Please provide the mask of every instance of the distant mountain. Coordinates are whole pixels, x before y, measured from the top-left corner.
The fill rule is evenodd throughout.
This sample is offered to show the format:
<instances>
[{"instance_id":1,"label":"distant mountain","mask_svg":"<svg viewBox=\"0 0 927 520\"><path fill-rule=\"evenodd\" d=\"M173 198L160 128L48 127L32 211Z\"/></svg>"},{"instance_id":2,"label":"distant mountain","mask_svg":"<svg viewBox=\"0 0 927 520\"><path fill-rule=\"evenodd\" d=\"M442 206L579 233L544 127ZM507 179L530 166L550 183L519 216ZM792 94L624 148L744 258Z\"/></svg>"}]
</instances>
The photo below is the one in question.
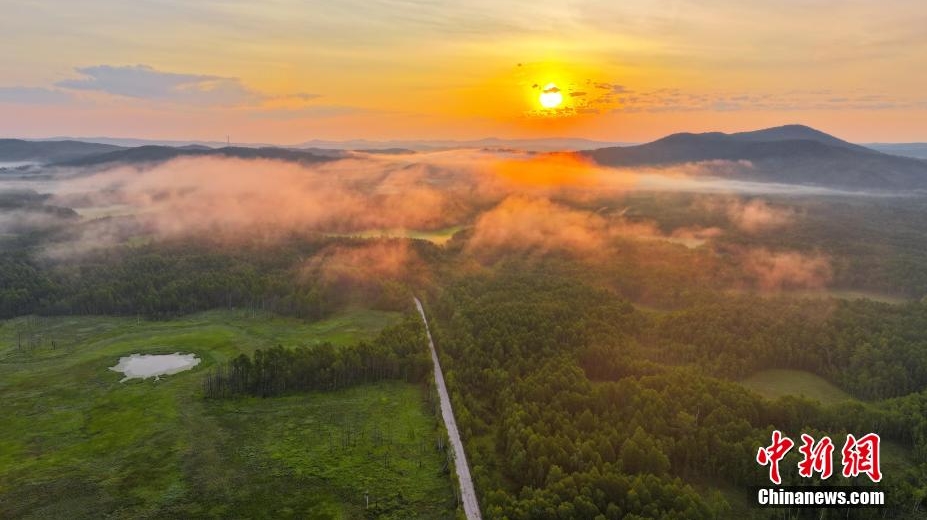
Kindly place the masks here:
<instances>
[{"instance_id":1,"label":"distant mountain","mask_svg":"<svg viewBox=\"0 0 927 520\"><path fill-rule=\"evenodd\" d=\"M600 141L578 138L550 138L528 139L485 138L474 140L430 140L426 139L388 140L368 140L364 139L346 140L311 140L296 144L244 143L236 143L233 147L262 148L280 148L335 151L362 151L375 153L390 150L428 151L467 148L502 148L532 151L565 151L591 149L612 146L625 146L633 143L610 141ZM157 140L104 137L57 137L45 139L31 139L32 142L43 142L67 140L114 145L121 147L155 146L184 147L192 145L214 148L230 146L224 141L211 141Z\"/></svg>"},{"instance_id":2,"label":"distant mountain","mask_svg":"<svg viewBox=\"0 0 927 520\"><path fill-rule=\"evenodd\" d=\"M745 180L821 186L858 190L890 190L927 189L927 161L886 154L844 141L814 129L798 125L791 125L750 132L727 134L718 132L698 134L686 133L674 134L650 143L627 147L612 147L580 152L602 165L617 167L671 166L687 163L713 161L730 161L741 163L731 168L717 169L719 175Z\"/></svg>"},{"instance_id":3,"label":"distant mountain","mask_svg":"<svg viewBox=\"0 0 927 520\"><path fill-rule=\"evenodd\" d=\"M342 141L310 141L294 147L254 146L232 146L214 147L200 142L164 141L171 145L155 144L144 144L140 146L120 146L113 144L84 142L80 141L18 140L14 139L0 140L0 164L31 162L47 165L78 167L101 165L120 162L131 163L162 162L179 157L198 156L217 156L250 159L261 158L303 163L317 162L345 157L352 151L374 154L411 154L415 152L465 148L510 149L534 151L578 150L598 146L616 144L582 139L532 139L513 140L488 138L471 141L371 141L364 140ZM123 143L145 143L145 140L98 138L97 139Z\"/></svg>"},{"instance_id":4,"label":"distant mountain","mask_svg":"<svg viewBox=\"0 0 927 520\"><path fill-rule=\"evenodd\" d=\"M73 160L94 155L120 150L124 148L113 145L75 141L30 141L18 139L0 139L0 162L32 162L41 164Z\"/></svg>"},{"instance_id":5,"label":"distant mountain","mask_svg":"<svg viewBox=\"0 0 927 520\"><path fill-rule=\"evenodd\" d=\"M826 133L804 125L793 124L759 130L729 134L723 134L740 141L751 142L790 141L802 140L813 141L859 151L867 150L862 146L845 141Z\"/></svg>"},{"instance_id":6,"label":"distant mountain","mask_svg":"<svg viewBox=\"0 0 927 520\"><path fill-rule=\"evenodd\" d=\"M248 159L269 159L300 163L316 163L334 159L333 155L324 155L303 150L280 148L255 148L235 147L213 148L198 146L172 147L162 146L141 146L136 148L120 149L115 151L83 157L77 159L55 163L56 166L84 167L118 163L128 163L132 164L161 162L181 157L218 157Z\"/></svg>"},{"instance_id":7,"label":"distant mountain","mask_svg":"<svg viewBox=\"0 0 927 520\"><path fill-rule=\"evenodd\" d=\"M360 149L354 151L371 154L390 155L399 155L412 154L417 152L411 149L403 148L378 148L374 149Z\"/></svg>"},{"instance_id":8,"label":"distant mountain","mask_svg":"<svg viewBox=\"0 0 927 520\"><path fill-rule=\"evenodd\" d=\"M97 143L115 145L121 147L134 147L151 145L160 146L180 147L194 145L216 148L231 145L225 141L171 140L106 137L104 136L84 137L64 136L58 136L46 138L32 138L27 140L38 142L69 140L90 143ZM270 147L274 145L270 144L254 144L250 143L246 144L236 143L236 146L257 147L265 146Z\"/></svg>"},{"instance_id":9,"label":"distant mountain","mask_svg":"<svg viewBox=\"0 0 927 520\"><path fill-rule=\"evenodd\" d=\"M876 150L884 153L896 155L923 159L927 159L927 143L870 143L863 145L868 148Z\"/></svg>"},{"instance_id":10,"label":"distant mountain","mask_svg":"<svg viewBox=\"0 0 927 520\"><path fill-rule=\"evenodd\" d=\"M622 142L608 142L577 138L504 139L500 138L486 138L475 140L397 140L381 141L359 140L336 141L324 140L314 140L301 143L298 147L311 147L363 151L380 150L397 150L401 149L417 151L429 151L470 148L493 148L512 149L528 151L571 151L582 150L612 146L624 146L630 144Z\"/></svg>"},{"instance_id":11,"label":"distant mountain","mask_svg":"<svg viewBox=\"0 0 927 520\"><path fill-rule=\"evenodd\" d=\"M896 190L927 189L927 160L883 153L870 147L879 147L888 152L913 154L922 150L927 156L927 145L856 145L806 126L790 125L749 132L731 133L678 133L647 144L615 146L611 143L579 139L505 139L491 138L469 141L311 141L296 147L254 147L236 146L212 147L202 144L177 141L177 146L149 145L131 147L76 141L32 141L17 139L0 139L0 170L9 171L9 164L26 163L72 167L89 167L118 163L157 163L180 157L229 157L245 159L269 159L300 163L316 163L350 156L351 150L384 154L404 154L418 151L469 148L515 149L543 152L548 151L573 150L603 165L617 167L661 167L697 162L730 161L725 167L710 169L713 175L752 181L821 186L855 190ZM30 175L35 174L30 166L24 166Z\"/></svg>"}]
</instances>

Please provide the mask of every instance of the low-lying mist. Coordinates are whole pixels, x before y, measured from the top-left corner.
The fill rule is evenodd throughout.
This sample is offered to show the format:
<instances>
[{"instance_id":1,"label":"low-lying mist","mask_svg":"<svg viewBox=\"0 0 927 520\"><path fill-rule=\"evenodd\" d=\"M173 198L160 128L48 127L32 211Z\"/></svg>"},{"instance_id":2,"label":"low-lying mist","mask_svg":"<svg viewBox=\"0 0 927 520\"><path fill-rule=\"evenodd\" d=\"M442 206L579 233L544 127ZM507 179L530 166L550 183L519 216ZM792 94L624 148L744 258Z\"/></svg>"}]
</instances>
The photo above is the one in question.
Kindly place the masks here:
<instances>
[{"instance_id":1,"label":"low-lying mist","mask_svg":"<svg viewBox=\"0 0 927 520\"><path fill-rule=\"evenodd\" d=\"M64 239L44 248L44 256L58 260L113 246L140 234L154 240L202 236L232 244L241 240L270 242L296 234L358 234L375 230L434 231L458 226L466 229L462 251L484 264L509 251L524 255L566 254L583 261L602 263L619 253L626 240L671 242L699 248L732 232L751 235L772 234L789 227L801 215L760 198L761 194L836 194L833 190L721 179L733 168L749 168L749 164L712 161L669 168L639 170L606 168L569 153L536 154L516 151L456 150L443 152L390 155L355 153L346 158L314 164L212 157L182 158L158 164L123 164L96 171L58 170L54 181L41 186L53 194L47 203L76 210L84 219ZM831 277L830 259L816 251L785 251L762 247L727 248L760 289L774 290L786 287L822 288ZM325 251L325 261L308 262L304 271L331 278L351 277L352 270L368 273L383 270L392 275L416 268L415 258L395 244L388 247ZM630 212L624 198L638 192L695 192L696 210L713 216L716 225L685 224L670 228ZM0 215L0 229L20 228L20 222L40 221L46 228L54 213L24 214L20 211Z\"/></svg>"}]
</instances>

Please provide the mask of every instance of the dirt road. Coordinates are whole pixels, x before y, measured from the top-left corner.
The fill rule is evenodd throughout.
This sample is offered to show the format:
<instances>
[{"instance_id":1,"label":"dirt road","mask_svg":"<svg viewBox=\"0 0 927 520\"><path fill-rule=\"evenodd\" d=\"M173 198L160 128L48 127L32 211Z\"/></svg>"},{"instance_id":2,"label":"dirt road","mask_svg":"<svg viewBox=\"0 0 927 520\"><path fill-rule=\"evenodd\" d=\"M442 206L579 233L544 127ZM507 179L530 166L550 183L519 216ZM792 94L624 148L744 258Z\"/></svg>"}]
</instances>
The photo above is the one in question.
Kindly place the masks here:
<instances>
[{"instance_id":1,"label":"dirt road","mask_svg":"<svg viewBox=\"0 0 927 520\"><path fill-rule=\"evenodd\" d=\"M456 423L443 375L422 305L418 298L414 298L418 310L424 322L434 367L435 380L439 395L442 415L452 447L464 510L467 520L481 520L481 515L468 464Z\"/></svg>"}]
</instances>

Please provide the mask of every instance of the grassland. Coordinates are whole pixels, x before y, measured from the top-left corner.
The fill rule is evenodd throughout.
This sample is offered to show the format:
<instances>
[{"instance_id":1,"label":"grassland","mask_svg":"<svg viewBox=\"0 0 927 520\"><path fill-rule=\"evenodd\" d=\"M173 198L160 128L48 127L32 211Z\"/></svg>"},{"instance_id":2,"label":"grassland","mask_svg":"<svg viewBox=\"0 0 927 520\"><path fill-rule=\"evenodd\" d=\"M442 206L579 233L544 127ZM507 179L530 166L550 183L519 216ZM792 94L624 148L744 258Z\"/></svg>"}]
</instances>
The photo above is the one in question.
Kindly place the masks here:
<instances>
[{"instance_id":1,"label":"grassland","mask_svg":"<svg viewBox=\"0 0 927 520\"><path fill-rule=\"evenodd\" d=\"M829 404L842 401L853 400L853 397L824 379L810 372L798 370L776 369L769 369L757 373L740 382L745 386L770 399L775 399L786 395L801 396L817 400L824 404Z\"/></svg>"},{"instance_id":2,"label":"grassland","mask_svg":"<svg viewBox=\"0 0 927 520\"><path fill-rule=\"evenodd\" d=\"M419 387L400 383L382 383L333 392L268 399L203 400L200 393L201 372L236 355L279 344L291 346L322 341L345 344L374 336L378 330L399 317L393 313L355 310L318 323L232 312L211 312L165 322L99 317L21 318L0 324L0 390L4 412L0 427L0 518L100 518L109 515L122 518L352 518L375 516L390 518L452 518L455 504L443 454L434 449L436 417L424 407ZM118 382L122 375L109 370L122 355L165 352L194 352L204 361L193 370L157 380Z\"/></svg>"},{"instance_id":3,"label":"grassland","mask_svg":"<svg viewBox=\"0 0 927 520\"><path fill-rule=\"evenodd\" d=\"M464 229L464 226L451 226L451 227L430 231L425 231L406 229L374 229L351 233L338 234L334 233L328 235L330 236L339 236L359 238L408 238L426 240L438 245L442 245L449 241L456 233Z\"/></svg>"}]
</instances>

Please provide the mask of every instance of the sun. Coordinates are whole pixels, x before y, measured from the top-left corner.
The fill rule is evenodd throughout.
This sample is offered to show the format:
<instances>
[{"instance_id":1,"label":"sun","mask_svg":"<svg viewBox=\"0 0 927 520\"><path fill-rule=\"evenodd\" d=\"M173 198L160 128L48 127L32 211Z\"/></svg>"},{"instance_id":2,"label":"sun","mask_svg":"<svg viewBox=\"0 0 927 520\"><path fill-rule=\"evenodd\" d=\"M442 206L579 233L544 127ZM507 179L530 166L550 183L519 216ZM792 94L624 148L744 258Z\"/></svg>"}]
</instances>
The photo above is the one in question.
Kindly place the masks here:
<instances>
[{"instance_id":1,"label":"sun","mask_svg":"<svg viewBox=\"0 0 927 520\"><path fill-rule=\"evenodd\" d=\"M540 104L545 108L550 109L559 106L563 100L562 94L559 88L553 83L549 83L543 88L539 98Z\"/></svg>"}]
</instances>

